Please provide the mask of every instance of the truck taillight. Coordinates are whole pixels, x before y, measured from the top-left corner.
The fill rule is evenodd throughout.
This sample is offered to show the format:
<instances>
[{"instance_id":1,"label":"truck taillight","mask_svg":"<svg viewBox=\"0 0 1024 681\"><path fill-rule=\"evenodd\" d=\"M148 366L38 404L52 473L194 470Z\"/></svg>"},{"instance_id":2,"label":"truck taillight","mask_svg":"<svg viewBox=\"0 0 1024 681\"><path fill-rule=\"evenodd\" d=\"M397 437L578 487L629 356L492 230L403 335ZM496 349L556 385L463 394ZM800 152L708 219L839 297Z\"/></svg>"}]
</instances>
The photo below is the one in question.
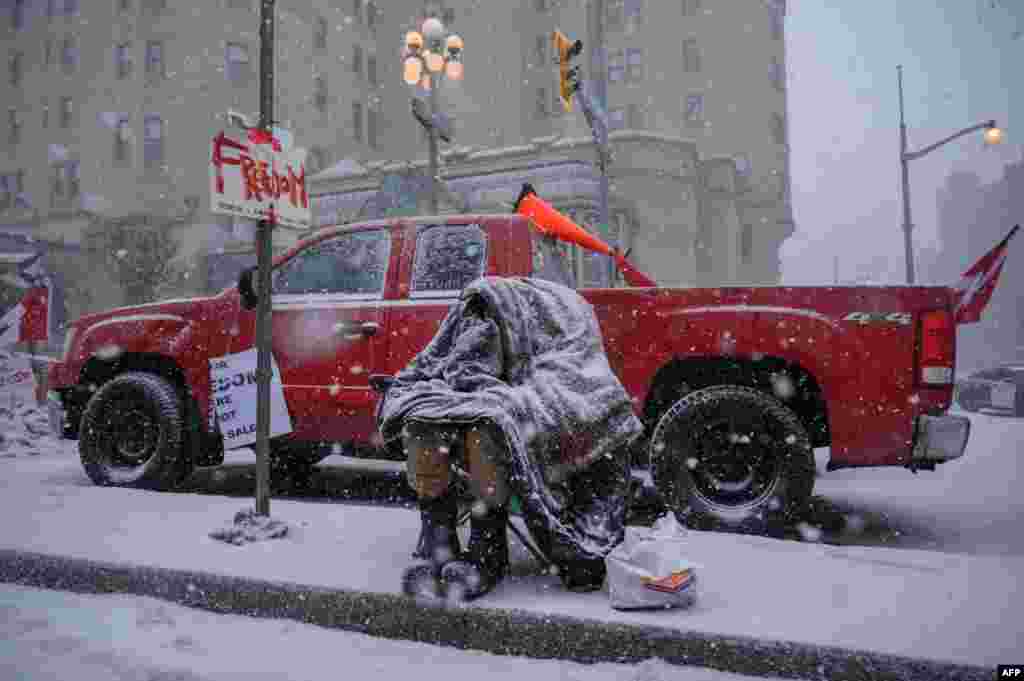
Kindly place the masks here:
<instances>
[{"instance_id":1,"label":"truck taillight","mask_svg":"<svg viewBox=\"0 0 1024 681\"><path fill-rule=\"evenodd\" d=\"M921 314L918 325L918 374L920 383L927 385L948 385L953 383L955 363L955 327L950 310L931 310Z\"/></svg>"}]
</instances>

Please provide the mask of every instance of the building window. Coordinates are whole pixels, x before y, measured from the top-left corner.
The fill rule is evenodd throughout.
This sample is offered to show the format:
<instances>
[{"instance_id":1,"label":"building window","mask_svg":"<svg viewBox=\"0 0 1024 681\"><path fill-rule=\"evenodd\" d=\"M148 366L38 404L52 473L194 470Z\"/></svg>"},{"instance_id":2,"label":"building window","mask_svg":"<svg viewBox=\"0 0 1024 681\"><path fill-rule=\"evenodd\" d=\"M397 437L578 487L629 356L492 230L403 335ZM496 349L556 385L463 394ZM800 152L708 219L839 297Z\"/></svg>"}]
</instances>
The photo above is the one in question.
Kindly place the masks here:
<instances>
[{"instance_id":1,"label":"building window","mask_svg":"<svg viewBox=\"0 0 1024 681\"><path fill-rule=\"evenodd\" d=\"M776 144L783 145L787 144L786 135L786 129L785 120L782 115L777 113L772 114L771 127L771 133L773 140Z\"/></svg>"},{"instance_id":2,"label":"building window","mask_svg":"<svg viewBox=\"0 0 1024 681\"><path fill-rule=\"evenodd\" d=\"M781 60L777 57L772 57L770 68L770 79L774 88L780 91L784 90L785 86L785 70Z\"/></svg>"},{"instance_id":3,"label":"building window","mask_svg":"<svg viewBox=\"0 0 1024 681\"><path fill-rule=\"evenodd\" d=\"M114 131L113 150L113 161L118 164L123 164L130 160L130 150L131 132L129 122L129 117L125 114L118 114Z\"/></svg>"},{"instance_id":4,"label":"building window","mask_svg":"<svg viewBox=\"0 0 1024 681\"><path fill-rule=\"evenodd\" d=\"M363 0L352 0L352 19L358 24L363 23Z\"/></svg>"},{"instance_id":5,"label":"building window","mask_svg":"<svg viewBox=\"0 0 1024 681\"><path fill-rule=\"evenodd\" d=\"M606 27L609 29L622 29L625 19L625 0L606 0L605 8L606 20Z\"/></svg>"},{"instance_id":6,"label":"building window","mask_svg":"<svg viewBox=\"0 0 1024 681\"><path fill-rule=\"evenodd\" d=\"M327 107L328 90L326 78L321 75L314 78L314 106L316 110L322 113L326 111Z\"/></svg>"},{"instance_id":7,"label":"building window","mask_svg":"<svg viewBox=\"0 0 1024 681\"><path fill-rule=\"evenodd\" d=\"M327 21L322 17L317 17L315 21L313 40L314 49L324 51L327 47L328 29Z\"/></svg>"},{"instance_id":8,"label":"building window","mask_svg":"<svg viewBox=\"0 0 1024 681\"><path fill-rule=\"evenodd\" d=\"M239 85L244 85L248 83L251 77L251 67L248 49L245 45L238 43L227 43L225 50L225 74L228 80L234 84Z\"/></svg>"},{"instance_id":9,"label":"building window","mask_svg":"<svg viewBox=\"0 0 1024 681\"><path fill-rule=\"evenodd\" d=\"M619 130L625 128L625 110L620 107L608 109L608 126L609 132Z\"/></svg>"},{"instance_id":10,"label":"building window","mask_svg":"<svg viewBox=\"0 0 1024 681\"><path fill-rule=\"evenodd\" d=\"M61 97L60 103L61 107L60 114L60 127L65 129L72 127L74 123L74 108L73 99L70 97Z\"/></svg>"},{"instance_id":11,"label":"building window","mask_svg":"<svg viewBox=\"0 0 1024 681\"><path fill-rule=\"evenodd\" d=\"M628 48L626 51L626 77L629 82L637 82L642 81L644 76L643 59L643 52L642 48Z\"/></svg>"},{"instance_id":12,"label":"building window","mask_svg":"<svg viewBox=\"0 0 1024 681\"><path fill-rule=\"evenodd\" d=\"M683 68L686 73L699 73L702 69L702 62L700 50L698 46L696 38L690 38L683 41L682 47L683 57Z\"/></svg>"},{"instance_id":13,"label":"building window","mask_svg":"<svg viewBox=\"0 0 1024 681\"><path fill-rule=\"evenodd\" d=\"M352 102L351 125L352 136L354 140L361 142L363 141L363 114L361 102L355 101Z\"/></svg>"},{"instance_id":14,"label":"building window","mask_svg":"<svg viewBox=\"0 0 1024 681\"><path fill-rule=\"evenodd\" d=\"M49 126L49 113L50 115L49 101L48 97L41 97L41 127L46 130Z\"/></svg>"},{"instance_id":15,"label":"building window","mask_svg":"<svg viewBox=\"0 0 1024 681\"><path fill-rule=\"evenodd\" d=\"M534 117L537 119L542 119L548 117L548 90L543 87L535 89L535 106Z\"/></svg>"},{"instance_id":16,"label":"building window","mask_svg":"<svg viewBox=\"0 0 1024 681\"><path fill-rule=\"evenodd\" d=\"M702 124L704 119L704 95L700 93L688 95L686 99L685 114L685 119L688 124Z\"/></svg>"},{"instance_id":17,"label":"building window","mask_svg":"<svg viewBox=\"0 0 1024 681\"><path fill-rule=\"evenodd\" d=\"M750 180L752 176L752 165L748 156L740 154L734 157L737 184L736 188L738 192L746 192L750 187Z\"/></svg>"},{"instance_id":18,"label":"building window","mask_svg":"<svg viewBox=\"0 0 1024 681\"><path fill-rule=\"evenodd\" d=\"M54 204L60 200L72 199L78 196L80 192L79 161L75 160L68 160L54 165L51 189L51 199Z\"/></svg>"},{"instance_id":19,"label":"building window","mask_svg":"<svg viewBox=\"0 0 1024 681\"><path fill-rule=\"evenodd\" d=\"M353 46L353 52L351 68L352 72L358 77L361 78L363 69L363 48L357 44Z\"/></svg>"},{"instance_id":20,"label":"building window","mask_svg":"<svg viewBox=\"0 0 1024 681\"><path fill-rule=\"evenodd\" d=\"M741 228L739 243L739 256L742 263L750 263L752 258L753 232L752 225L748 224L744 224Z\"/></svg>"},{"instance_id":21,"label":"building window","mask_svg":"<svg viewBox=\"0 0 1024 681\"><path fill-rule=\"evenodd\" d=\"M20 170L10 173L0 174L0 210L6 210L17 205L20 201L23 205L27 205L24 196L24 170Z\"/></svg>"},{"instance_id":22,"label":"building window","mask_svg":"<svg viewBox=\"0 0 1024 681\"><path fill-rule=\"evenodd\" d=\"M644 112L638 104L628 104L626 111L626 124L629 129L638 130L642 130L646 128L644 117Z\"/></svg>"},{"instance_id":23,"label":"building window","mask_svg":"<svg viewBox=\"0 0 1024 681\"><path fill-rule=\"evenodd\" d=\"M682 0L682 13L684 17L693 17L697 15L701 8L701 0Z\"/></svg>"},{"instance_id":24,"label":"building window","mask_svg":"<svg viewBox=\"0 0 1024 681\"><path fill-rule=\"evenodd\" d=\"M161 41L148 41L146 45L145 66L147 79L162 79L165 75L165 66L164 43Z\"/></svg>"},{"instance_id":25,"label":"building window","mask_svg":"<svg viewBox=\"0 0 1024 681\"><path fill-rule=\"evenodd\" d=\"M9 63L9 81L11 86L16 87L21 85L23 78L23 54L19 51L15 51L10 54Z\"/></svg>"},{"instance_id":26,"label":"building window","mask_svg":"<svg viewBox=\"0 0 1024 681\"><path fill-rule=\"evenodd\" d=\"M22 121L19 112L14 108L8 108L8 142L12 145L20 144L22 137Z\"/></svg>"},{"instance_id":27,"label":"building window","mask_svg":"<svg viewBox=\"0 0 1024 681\"><path fill-rule=\"evenodd\" d=\"M608 81L614 83L624 80L625 74L625 56L622 49L617 49L608 51Z\"/></svg>"},{"instance_id":28,"label":"building window","mask_svg":"<svg viewBox=\"0 0 1024 681\"><path fill-rule=\"evenodd\" d=\"M624 5L624 22L627 33L630 33L637 29L643 22L643 0L625 0Z\"/></svg>"},{"instance_id":29,"label":"building window","mask_svg":"<svg viewBox=\"0 0 1024 681\"><path fill-rule=\"evenodd\" d=\"M132 70L132 61L131 54L132 42L125 42L115 46L115 66L117 78L121 80L128 78L131 74Z\"/></svg>"},{"instance_id":30,"label":"building window","mask_svg":"<svg viewBox=\"0 0 1024 681\"><path fill-rule=\"evenodd\" d=\"M371 55L367 57L366 64L367 80L370 85L376 88L379 84L377 70L377 60L375 56Z\"/></svg>"},{"instance_id":31,"label":"building window","mask_svg":"<svg viewBox=\"0 0 1024 681\"><path fill-rule=\"evenodd\" d=\"M785 5L783 1L779 0L773 0L769 2L769 11L771 35L773 39L779 40L783 39L784 35Z\"/></svg>"},{"instance_id":32,"label":"building window","mask_svg":"<svg viewBox=\"0 0 1024 681\"><path fill-rule=\"evenodd\" d=\"M375 33L377 25L377 8L375 3L372 0L366 3L366 25L371 32Z\"/></svg>"},{"instance_id":33,"label":"building window","mask_svg":"<svg viewBox=\"0 0 1024 681\"><path fill-rule=\"evenodd\" d=\"M144 160L146 167L151 169L158 166L162 165L164 158L164 124L162 118L158 115L146 115L144 123Z\"/></svg>"},{"instance_id":34,"label":"building window","mask_svg":"<svg viewBox=\"0 0 1024 681\"><path fill-rule=\"evenodd\" d=\"M549 55L549 51L551 43L550 38L546 35L537 35L535 41L535 66L539 68L545 68L550 62Z\"/></svg>"},{"instance_id":35,"label":"building window","mask_svg":"<svg viewBox=\"0 0 1024 681\"><path fill-rule=\"evenodd\" d=\"M65 74L71 74L75 72L78 64L78 51L77 42L74 36L68 36L63 39L62 46L61 59L62 69Z\"/></svg>"},{"instance_id":36,"label":"building window","mask_svg":"<svg viewBox=\"0 0 1024 681\"><path fill-rule=\"evenodd\" d=\"M11 25L14 30L21 30L24 26L25 20L26 0L14 0L12 10L11 21Z\"/></svg>"}]
</instances>

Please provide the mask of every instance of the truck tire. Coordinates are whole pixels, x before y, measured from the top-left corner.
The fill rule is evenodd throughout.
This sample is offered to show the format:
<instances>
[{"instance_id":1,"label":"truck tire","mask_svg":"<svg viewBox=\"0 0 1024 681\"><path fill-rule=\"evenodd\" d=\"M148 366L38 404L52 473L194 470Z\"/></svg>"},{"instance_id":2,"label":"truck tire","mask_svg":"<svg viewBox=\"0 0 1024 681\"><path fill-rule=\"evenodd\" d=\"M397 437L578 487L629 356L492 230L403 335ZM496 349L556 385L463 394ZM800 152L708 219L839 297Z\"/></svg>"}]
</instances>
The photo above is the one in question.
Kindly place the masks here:
<instances>
[{"instance_id":1,"label":"truck tire","mask_svg":"<svg viewBox=\"0 0 1024 681\"><path fill-rule=\"evenodd\" d=\"M151 373L129 372L118 376L102 385L87 403L81 422L79 447L81 460L88 476L97 485L159 490L170 490L177 486L190 472L191 466L185 451L184 407L176 387L165 379Z\"/></svg>"},{"instance_id":2,"label":"truck tire","mask_svg":"<svg viewBox=\"0 0 1024 681\"><path fill-rule=\"evenodd\" d=\"M787 524L804 512L811 496L815 477L814 456L806 430L795 413L772 396L753 388L731 385L718 385L692 392L676 402L659 420L650 442L651 472L657 489L680 523L695 529L709 529L781 536Z\"/></svg>"}]
</instances>

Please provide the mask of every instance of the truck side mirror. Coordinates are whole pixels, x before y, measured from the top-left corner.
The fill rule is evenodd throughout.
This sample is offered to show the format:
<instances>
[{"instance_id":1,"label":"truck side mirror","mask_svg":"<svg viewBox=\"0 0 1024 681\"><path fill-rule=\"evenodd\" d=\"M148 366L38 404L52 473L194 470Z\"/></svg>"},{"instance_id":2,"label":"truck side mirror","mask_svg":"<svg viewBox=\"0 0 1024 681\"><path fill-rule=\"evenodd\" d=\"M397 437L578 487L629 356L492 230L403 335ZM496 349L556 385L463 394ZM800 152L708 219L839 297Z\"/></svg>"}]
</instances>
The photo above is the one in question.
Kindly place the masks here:
<instances>
[{"instance_id":1,"label":"truck side mirror","mask_svg":"<svg viewBox=\"0 0 1024 681\"><path fill-rule=\"evenodd\" d=\"M238 287L240 295L242 307L248 310L252 310L256 308L258 303L258 296L255 288L254 281L255 268L250 267L243 270L239 276Z\"/></svg>"}]
</instances>

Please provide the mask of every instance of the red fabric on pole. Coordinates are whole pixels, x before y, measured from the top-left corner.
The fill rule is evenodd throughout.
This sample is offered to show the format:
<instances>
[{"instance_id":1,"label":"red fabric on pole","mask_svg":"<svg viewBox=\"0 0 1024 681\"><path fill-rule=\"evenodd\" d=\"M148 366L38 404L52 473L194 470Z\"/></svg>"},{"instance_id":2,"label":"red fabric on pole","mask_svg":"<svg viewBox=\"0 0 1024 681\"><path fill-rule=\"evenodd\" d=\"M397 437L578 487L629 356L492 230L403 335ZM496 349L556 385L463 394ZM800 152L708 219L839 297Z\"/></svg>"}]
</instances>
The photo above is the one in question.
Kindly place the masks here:
<instances>
[{"instance_id":1,"label":"red fabric on pole","mask_svg":"<svg viewBox=\"0 0 1024 681\"><path fill-rule=\"evenodd\" d=\"M27 290L20 304L24 307L19 336L19 342L45 342L48 338L48 287L38 286Z\"/></svg>"},{"instance_id":2,"label":"red fabric on pole","mask_svg":"<svg viewBox=\"0 0 1024 681\"><path fill-rule=\"evenodd\" d=\"M992 295L1006 260L1008 243L1020 228L1017 224L1007 236L966 271L955 289L956 300L954 317L956 324L965 324L978 322Z\"/></svg>"}]
</instances>

